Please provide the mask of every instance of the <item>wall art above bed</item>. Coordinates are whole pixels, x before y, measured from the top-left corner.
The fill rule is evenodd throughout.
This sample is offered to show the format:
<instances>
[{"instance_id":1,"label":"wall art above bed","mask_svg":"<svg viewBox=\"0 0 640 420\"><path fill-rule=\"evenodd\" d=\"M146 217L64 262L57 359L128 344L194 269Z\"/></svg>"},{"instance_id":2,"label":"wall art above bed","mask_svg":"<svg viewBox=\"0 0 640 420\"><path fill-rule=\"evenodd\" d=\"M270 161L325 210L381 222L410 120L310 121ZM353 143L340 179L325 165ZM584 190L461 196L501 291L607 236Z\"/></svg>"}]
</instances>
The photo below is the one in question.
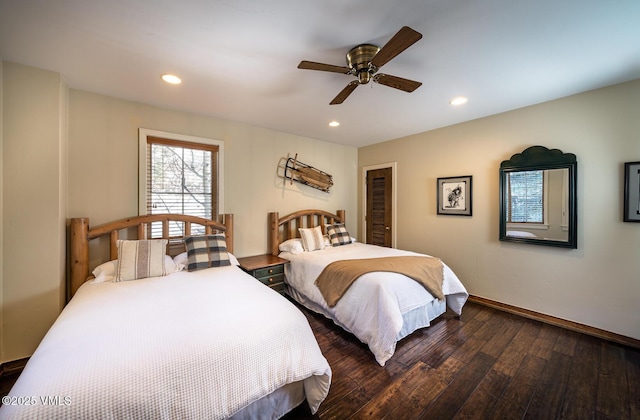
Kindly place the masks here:
<instances>
[{"instance_id":1,"label":"wall art above bed","mask_svg":"<svg viewBox=\"0 0 640 420\"><path fill-rule=\"evenodd\" d=\"M286 160L284 167L279 166L279 169L283 169L283 174L279 175L286 180L294 181L328 193L332 185L333 187L333 179L331 175L314 167L299 161L296 154L294 158L288 157Z\"/></svg>"}]
</instances>

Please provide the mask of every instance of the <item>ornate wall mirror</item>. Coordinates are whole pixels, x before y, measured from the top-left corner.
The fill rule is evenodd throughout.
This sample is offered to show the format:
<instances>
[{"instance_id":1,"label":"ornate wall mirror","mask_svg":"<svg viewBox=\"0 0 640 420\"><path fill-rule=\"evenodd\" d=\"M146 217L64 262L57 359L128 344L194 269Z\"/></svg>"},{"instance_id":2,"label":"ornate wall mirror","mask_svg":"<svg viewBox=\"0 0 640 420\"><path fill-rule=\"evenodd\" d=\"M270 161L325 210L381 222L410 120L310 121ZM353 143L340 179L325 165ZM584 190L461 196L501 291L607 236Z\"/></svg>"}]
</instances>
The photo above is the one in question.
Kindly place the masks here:
<instances>
[{"instance_id":1,"label":"ornate wall mirror","mask_svg":"<svg viewBox=\"0 0 640 420\"><path fill-rule=\"evenodd\" d=\"M576 198L577 182L577 157L571 153L564 153L558 149L548 149L543 146L532 146L501 163L500 168L500 241L506 241L577 249L577 202Z\"/></svg>"}]
</instances>

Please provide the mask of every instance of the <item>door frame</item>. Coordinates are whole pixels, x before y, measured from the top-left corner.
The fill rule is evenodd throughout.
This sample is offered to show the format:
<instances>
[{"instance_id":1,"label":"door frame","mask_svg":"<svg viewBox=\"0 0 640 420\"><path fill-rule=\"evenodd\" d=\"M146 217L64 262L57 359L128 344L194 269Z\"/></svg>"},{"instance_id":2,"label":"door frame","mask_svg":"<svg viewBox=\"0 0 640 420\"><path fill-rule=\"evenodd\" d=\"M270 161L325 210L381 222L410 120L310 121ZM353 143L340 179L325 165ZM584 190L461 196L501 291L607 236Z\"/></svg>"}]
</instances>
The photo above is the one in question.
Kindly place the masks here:
<instances>
[{"instance_id":1,"label":"door frame","mask_svg":"<svg viewBox=\"0 0 640 420\"><path fill-rule=\"evenodd\" d=\"M373 165L363 166L362 171L362 219L362 226L363 238L362 242L367 243L366 233L367 234L366 224L367 204L367 186L366 177L368 171L378 169L391 168L392 176L392 195L391 199L392 213L392 224L391 247L396 249L397 239L397 170L397 162L390 162Z\"/></svg>"}]
</instances>

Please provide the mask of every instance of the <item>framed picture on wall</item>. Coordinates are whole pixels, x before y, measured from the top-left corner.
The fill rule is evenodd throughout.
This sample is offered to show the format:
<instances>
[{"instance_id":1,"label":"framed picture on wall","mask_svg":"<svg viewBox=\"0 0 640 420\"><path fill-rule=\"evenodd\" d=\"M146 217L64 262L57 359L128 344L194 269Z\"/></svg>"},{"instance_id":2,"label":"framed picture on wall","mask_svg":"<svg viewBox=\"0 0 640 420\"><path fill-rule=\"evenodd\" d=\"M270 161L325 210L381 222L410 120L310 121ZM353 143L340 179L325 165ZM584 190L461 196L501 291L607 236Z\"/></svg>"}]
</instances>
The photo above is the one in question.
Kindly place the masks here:
<instances>
[{"instance_id":1,"label":"framed picture on wall","mask_svg":"<svg viewBox=\"0 0 640 420\"><path fill-rule=\"evenodd\" d=\"M447 215L472 216L472 176L460 176L458 177L451 177L437 178L437 214Z\"/></svg>"},{"instance_id":2,"label":"framed picture on wall","mask_svg":"<svg viewBox=\"0 0 640 420\"><path fill-rule=\"evenodd\" d=\"M640 222L640 162L626 162L625 167L624 196L624 222Z\"/></svg>"}]
</instances>

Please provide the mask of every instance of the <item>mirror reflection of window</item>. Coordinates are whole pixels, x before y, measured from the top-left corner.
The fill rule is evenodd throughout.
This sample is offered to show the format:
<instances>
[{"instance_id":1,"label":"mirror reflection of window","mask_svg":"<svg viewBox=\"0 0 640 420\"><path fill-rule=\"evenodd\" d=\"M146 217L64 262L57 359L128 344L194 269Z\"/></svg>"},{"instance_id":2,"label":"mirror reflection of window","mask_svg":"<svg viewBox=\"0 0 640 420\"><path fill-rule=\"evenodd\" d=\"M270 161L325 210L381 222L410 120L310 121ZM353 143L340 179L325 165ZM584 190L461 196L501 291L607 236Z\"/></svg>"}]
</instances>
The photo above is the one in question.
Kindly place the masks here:
<instances>
[{"instance_id":1,"label":"mirror reflection of window","mask_svg":"<svg viewBox=\"0 0 640 420\"><path fill-rule=\"evenodd\" d=\"M509 223L543 223L544 219L544 182L543 171L539 170L533 171L512 172L507 174L508 194L508 209L507 219Z\"/></svg>"},{"instance_id":2,"label":"mirror reflection of window","mask_svg":"<svg viewBox=\"0 0 640 420\"><path fill-rule=\"evenodd\" d=\"M558 169L523 171L511 172L506 173L507 197L507 236L528 237L534 237L542 239L567 240L568 179L568 169ZM535 232L541 230L548 231L542 234Z\"/></svg>"}]
</instances>

